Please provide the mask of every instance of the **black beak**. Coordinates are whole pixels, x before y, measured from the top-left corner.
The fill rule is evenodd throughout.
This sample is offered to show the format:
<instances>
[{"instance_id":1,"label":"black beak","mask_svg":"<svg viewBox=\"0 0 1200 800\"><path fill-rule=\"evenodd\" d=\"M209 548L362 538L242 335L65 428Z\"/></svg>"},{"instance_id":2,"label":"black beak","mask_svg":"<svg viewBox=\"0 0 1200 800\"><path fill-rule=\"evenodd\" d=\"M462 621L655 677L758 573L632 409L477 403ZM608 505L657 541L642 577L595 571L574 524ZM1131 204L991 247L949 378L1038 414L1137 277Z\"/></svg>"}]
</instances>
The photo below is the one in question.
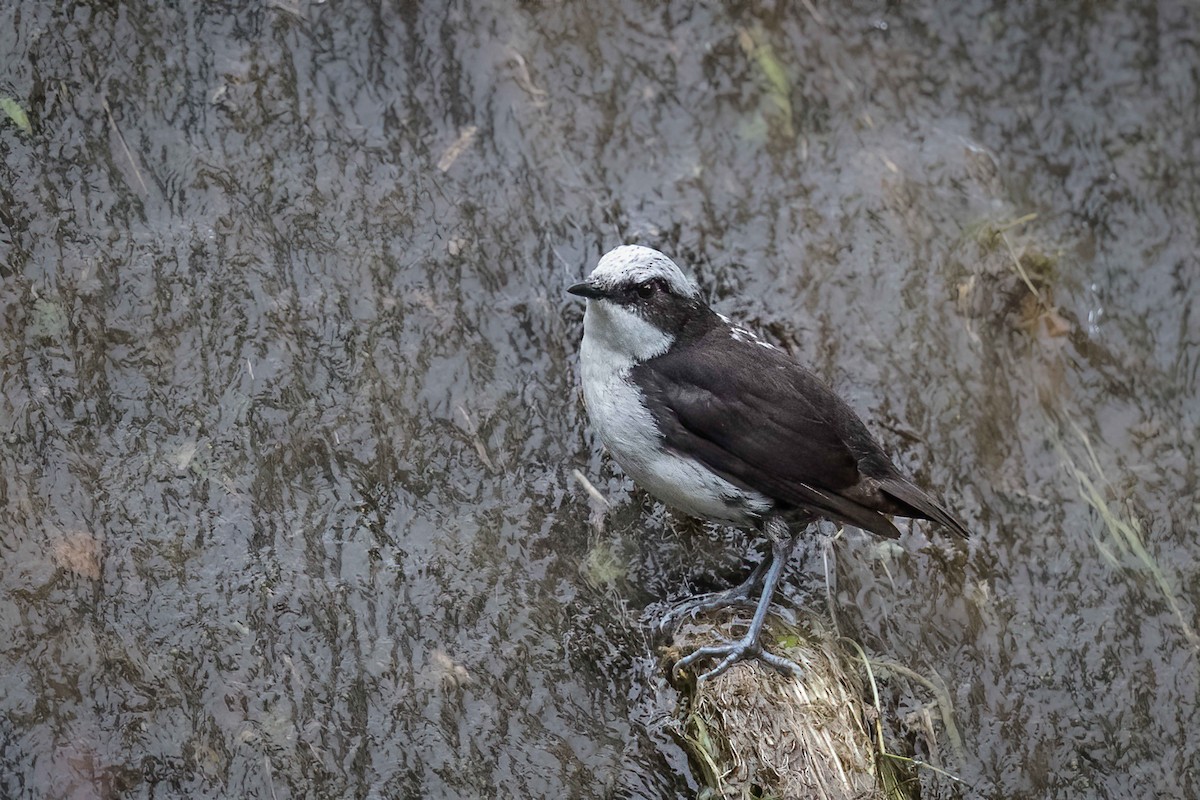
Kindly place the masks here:
<instances>
[{"instance_id":1,"label":"black beak","mask_svg":"<svg viewBox=\"0 0 1200 800\"><path fill-rule=\"evenodd\" d=\"M591 299L602 299L608 296L606 292L599 288L589 280L572 285L566 291L571 294Z\"/></svg>"}]
</instances>

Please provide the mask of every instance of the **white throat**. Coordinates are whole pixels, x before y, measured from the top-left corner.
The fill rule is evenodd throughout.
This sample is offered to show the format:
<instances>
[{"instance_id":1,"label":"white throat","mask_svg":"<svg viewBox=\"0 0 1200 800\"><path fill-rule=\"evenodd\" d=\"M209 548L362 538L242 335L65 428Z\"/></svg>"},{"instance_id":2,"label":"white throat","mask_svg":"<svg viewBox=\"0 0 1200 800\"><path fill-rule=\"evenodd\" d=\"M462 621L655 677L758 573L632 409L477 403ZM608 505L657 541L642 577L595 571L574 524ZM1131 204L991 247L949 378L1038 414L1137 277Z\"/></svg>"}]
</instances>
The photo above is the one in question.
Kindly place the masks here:
<instances>
[{"instance_id":1,"label":"white throat","mask_svg":"<svg viewBox=\"0 0 1200 800\"><path fill-rule=\"evenodd\" d=\"M636 364L666 353L673 342L673 338L637 314L616 304L603 300L588 300L584 321L584 335L581 351L581 362L585 371L599 367L614 373L625 373Z\"/></svg>"}]
</instances>

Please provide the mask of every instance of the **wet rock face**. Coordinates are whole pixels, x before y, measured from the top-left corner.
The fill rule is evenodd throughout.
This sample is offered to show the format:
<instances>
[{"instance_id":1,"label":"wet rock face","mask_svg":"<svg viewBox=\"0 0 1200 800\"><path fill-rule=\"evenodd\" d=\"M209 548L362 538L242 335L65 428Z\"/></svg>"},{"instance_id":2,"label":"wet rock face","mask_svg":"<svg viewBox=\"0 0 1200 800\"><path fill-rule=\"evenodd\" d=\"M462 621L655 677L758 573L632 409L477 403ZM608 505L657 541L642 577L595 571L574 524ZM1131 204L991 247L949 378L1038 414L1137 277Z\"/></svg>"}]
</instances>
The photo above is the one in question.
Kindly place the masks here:
<instances>
[{"instance_id":1,"label":"wet rock face","mask_svg":"<svg viewBox=\"0 0 1200 800\"><path fill-rule=\"evenodd\" d=\"M741 579L751 545L738 533L678 520L633 488L598 446L580 405L576 355L583 310L562 292L614 245L639 241L688 264L712 306L793 353L852 403L908 474L954 493L975 536L966 557L944 555L918 527L887 548L847 531L831 561L798 564L786 588L803 592L829 573L842 629L872 654L944 680L969 757L956 772L980 797L1132 797L1200 795L1196 610L1200 283L1196 142L1198 10L1190 3L911 3L477 2L284 3L0 3L0 718L0 797L690 797L697 782L666 726L677 695L661 681L650 628L656 605ZM918 741L927 762L954 765L940 714L927 735L919 718L932 696L918 683L885 685L903 714L884 717L886 741Z\"/></svg>"}]
</instances>

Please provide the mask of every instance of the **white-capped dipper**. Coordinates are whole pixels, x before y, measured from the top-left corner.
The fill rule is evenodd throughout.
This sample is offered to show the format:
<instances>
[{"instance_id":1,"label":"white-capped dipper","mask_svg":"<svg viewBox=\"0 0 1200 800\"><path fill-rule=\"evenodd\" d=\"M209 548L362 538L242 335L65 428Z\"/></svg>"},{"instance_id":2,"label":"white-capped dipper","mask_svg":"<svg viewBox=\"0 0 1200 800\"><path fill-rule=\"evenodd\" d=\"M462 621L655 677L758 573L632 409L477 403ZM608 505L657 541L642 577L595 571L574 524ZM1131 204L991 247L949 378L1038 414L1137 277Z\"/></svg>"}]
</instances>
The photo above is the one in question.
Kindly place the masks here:
<instances>
[{"instance_id":1,"label":"white-capped dipper","mask_svg":"<svg viewBox=\"0 0 1200 800\"><path fill-rule=\"evenodd\" d=\"M620 246L603 256L587 280L569 287L568 292L587 298L581 354L583 392L590 420L616 461L637 483L667 505L693 516L759 528L770 542L771 552L742 585L693 602L691 610L710 610L747 602L758 591L752 623L741 641L698 649L676 663L675 672L707 657L720 660L701 680L715 677L739 660L755 657L782 671L800 673L796 663L764 650L758 641L779 576L793 549L797 533L819 518L835 520L893 539L900 533L885 514L932 520L965 539L968 530L933 497L902 475L851 408L818 378L780 350L710 309L696 285L662 252L643 246Z\"/></svg>"}]
</instances>

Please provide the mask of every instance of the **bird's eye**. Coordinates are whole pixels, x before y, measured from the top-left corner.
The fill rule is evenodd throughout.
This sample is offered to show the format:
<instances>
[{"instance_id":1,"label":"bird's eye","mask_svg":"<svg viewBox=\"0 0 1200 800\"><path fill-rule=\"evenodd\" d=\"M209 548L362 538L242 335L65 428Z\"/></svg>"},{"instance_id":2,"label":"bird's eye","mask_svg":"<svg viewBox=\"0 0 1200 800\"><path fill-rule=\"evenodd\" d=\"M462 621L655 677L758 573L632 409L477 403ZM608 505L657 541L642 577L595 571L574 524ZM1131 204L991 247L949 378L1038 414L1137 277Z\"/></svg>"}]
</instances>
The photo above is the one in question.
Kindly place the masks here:
<instances>
[{"instance_id":1,"label":"bird's eye","mask_svg":"<svg viewBox=\"0 0 1200 800\"><path fill-rule=\"evenodd\" d=\"M643 299L648 299L656 293L660 293L668 291L666 285L661 279L656 278L640 284L636 287L636 291L639 297Z\"/></svg>"}]
</instances>

